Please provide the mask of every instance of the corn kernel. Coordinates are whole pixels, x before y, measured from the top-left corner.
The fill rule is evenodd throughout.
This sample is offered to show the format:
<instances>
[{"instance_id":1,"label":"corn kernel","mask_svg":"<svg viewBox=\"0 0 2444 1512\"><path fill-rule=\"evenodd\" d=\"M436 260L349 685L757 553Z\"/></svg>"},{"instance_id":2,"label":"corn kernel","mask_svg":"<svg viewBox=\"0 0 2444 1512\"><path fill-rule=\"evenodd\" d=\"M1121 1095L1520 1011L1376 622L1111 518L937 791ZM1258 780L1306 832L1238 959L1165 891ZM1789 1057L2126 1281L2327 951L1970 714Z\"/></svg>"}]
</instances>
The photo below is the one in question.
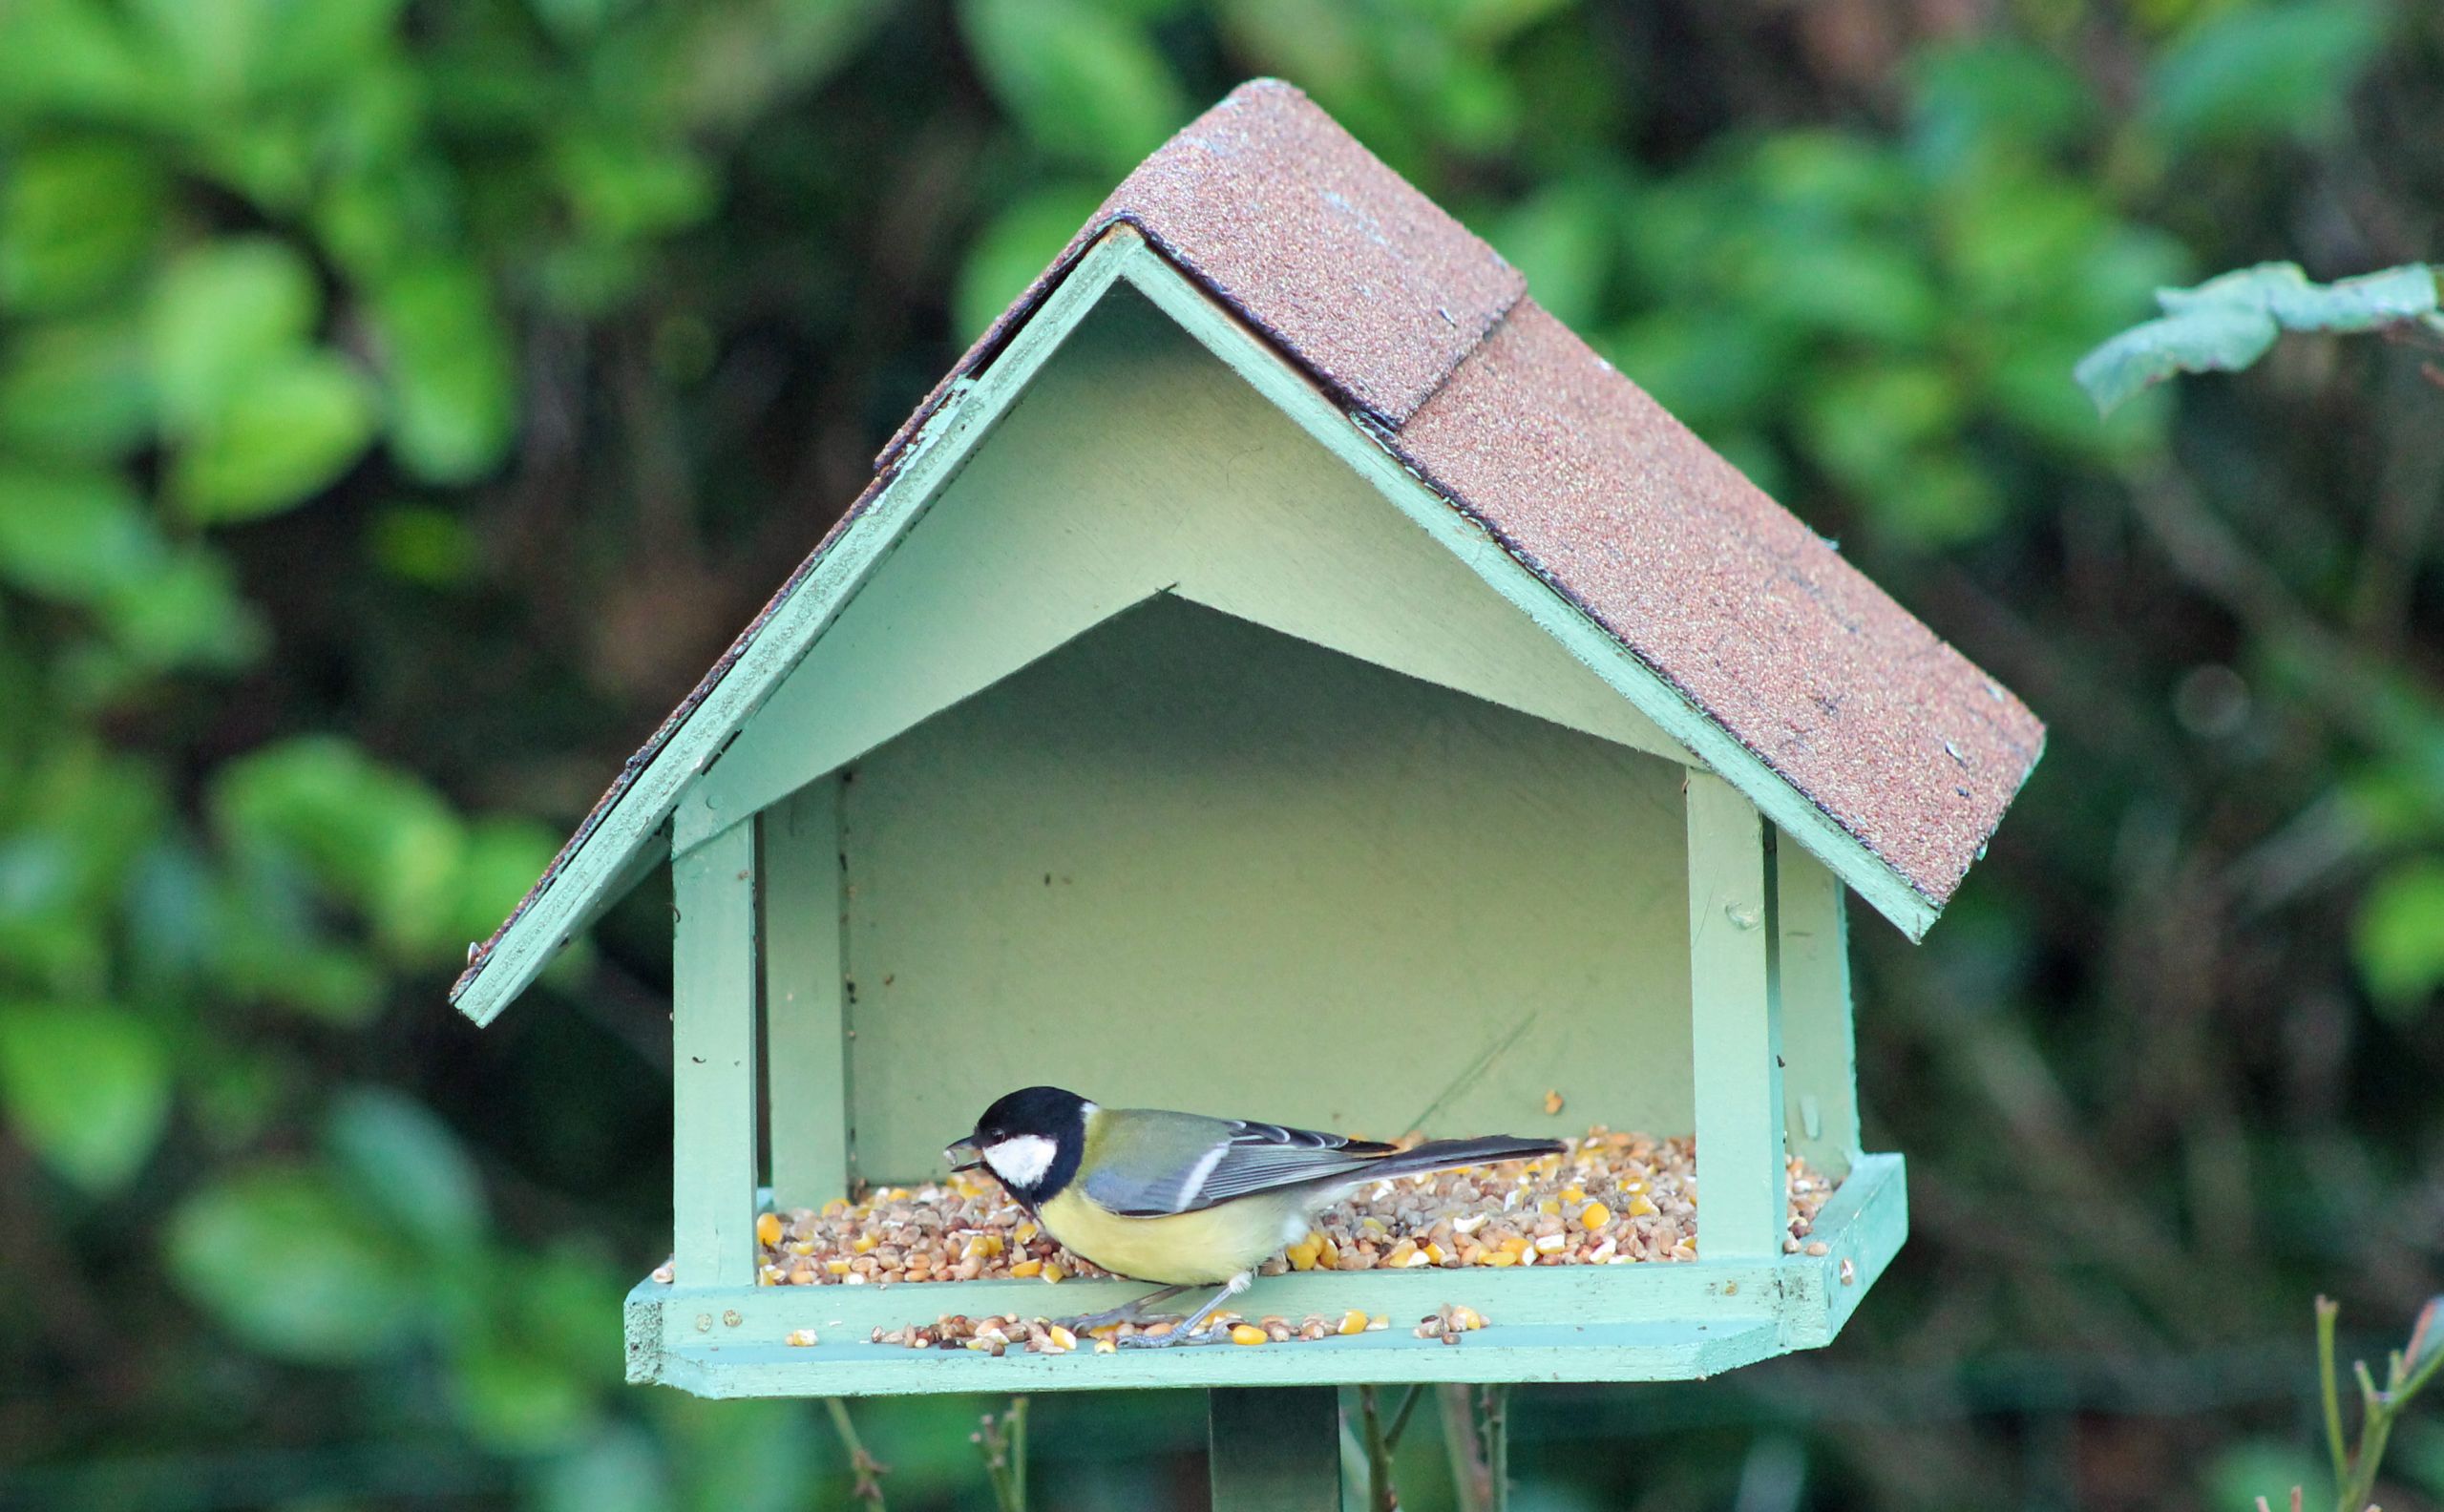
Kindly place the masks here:
<instances>
[{"instance_id":1,"label":"corn kernel","mask_svg":"<svg viewBox=\"0 0 2444 1512\"><path fill-rule=\"evenodd\" d=\"M1384 1255L1382 1263L1385 1268L1403 1268L1411 1264L1411 1257L1419 1253L1413 1240L1402 1238Z\"/></svg>"},{"instance_id":2,"label":"corn kernel","mask_svg":"<svg viewBox=\"0 0 2444 1512\"><path fill-rule=\"evenodd\" d=\"M1448 1255L1438 1243L1429 1241L1422 1251L1430 1264L1439 1266L1444 1263Z\"/></svg>"},{"instance_id":3,"label":"corn kernel","mask_svg":"<svg viewBox=\"0 0 2444 1512\"><path fill-rule=\"evenodd\" d=\"M1396 1263L1403 1268L1418 1268L1431 1266L1434 1262L1425 1250L1413 1249L1410 1254L1403 1260Z\"/></svg>"},{"instance_id":4,"label":"corn kernel","mask_svg":"<svg viewBox=\"0 0 2444 1512\"><path fill-rule=\"evenodd\" d=\"M1533 1249L1539 1254L1552 1254L1561 1252L1567 1246L1568 1240L1566 1236L1561 1234L1540 1235L1534 1242Z\"/></svg>"},{"instance_id":5,"label":"corn kernel","mask_svg":"<svg viewBox=\"0 0 2444 1512\"><path fill-rule=\"evenodd\" d=\"M1375 1314L1369 1318L1366 1327L1366 1331L1375 1332L1387 1330L1389 1326L1389 1317L1384 1314Z\"/></svg>"},{"instance_id":6,"label":"corn kernel","mask_svg":"<svg viewBox=\"0 0 2444 1512\"><path fill-rule=\"evenodd\" d=\"M1492 1268L1504 1268L1515 1266L1520 1258L1517 1252L1504 1249L1494 1250L1487 1255L1485 1263Z\"/></svg>"},{"instance_id":7,"label":"corn kernel","mask_svg":"<svg viewBox=\"0 0 2444 1512\"><path fill-rule=\"evenodd\" d=\"M851 1272L852 1263L845 1259L830 1259L824 1262L826 1271L834 1276L845 1276Z\"/></svg>"},{"instance_id":8,"label":"corn kernel","mask_svg":"<svg viewBox=\"0 0 2444 1512\"><path fill-rule=\"evenodd\" d=\"M1015 1278L1030 1278L1039 1274L1043 1269L1044 1262L1038 1260L1030 1259L1014 1263L1009 1269L1009 1274Z\"/></svg>"},{"instance_id":9,"label":"corn kernel","mask_svg":"<svg viewBox=\"0 0 2444 1512\"><path fill-rule=\"evenodd\" d=\"M1633 1196L1623 1211L1633 1217L1654 1216L1658 1210L1654 1202L1645 1194L1641 1193Z\"/></svg>"},{"instance_id":10,"label":"corn kernel","mask_svg":"<svg viewBox=\"0 0 2444 1512\"><path fill-rule=\"evenodd\" d=\"M980 1233L970 1237L963 1249L963 1258L974 1259L985 1259L1001 1255L1004 1247L1000 1236L988 1233Z\"/></svg>"},{"instance_id":11,"label":"corn kernel","mask_svg":"<svg viewBox=\"0 0 2444 1512\"><path fill-rule=\"evenodd\" d=\"M1364 1332L1368 1322L1368 1315L1360 1310L1350 1310L1344 1313L1337 1329L1337 1333L1341 1335L1352 1335Z\"/></svg>"},{"instance_id":12,"label":"corn kernel","mask_svg":"<svg viewBox=\"0 0 2444 1512\"><path fill-rule=\"evenodd\" d=\"M790 1332L786 1336L785 1342L790 1347L811 1347L819 1341L816 1333L813 1329L798 1329Z\"/></svg>"},{"instance_id":13,"label":"corn kernel","mask_svg":"<svg viewBox=\"0 0 2444 1512\"><path fill-rule=\"evenodd\" d=\"M1561 1211L1561 1203L1556 1199L1548 1198L1537 1202L1537 1211L1549 1215L1558 1215Z\"/></svg>"},{"instance_id":14,"label":"corn kernel","mask_svg":"<svg viewBox=\"0 0 2444 1512\"><path fill-rule=\"evenodd\" d=\"M1015 1242L1023 1245L1035 1239L1041 1231L1039 1225L1032 1221L1022 1221L1014 1231Z\"/></svg>"},{"instance_id":15,"label":"corn kernel","mask_svg":"<svg viewBox=\"0 0 2444 1512\"><path fill-rule=\"evenodd\" d=\"M758 1243L768 1247L776 1246L781 1242L784 1230L783 1221L777 1213L768 1211L759 1215L755 1222L755 1230Z\"/></svg>"},{"instance_id":16,"label":"corn kernel","mask_svg":"<svg viewBox=\"0 0 2444 1512\"><path fill-rule=\"evenodd\" d=\"M1077 1343L1077 1338L1071 1331L1059 1324L1052 1324L1048 1331L1049 1340L1056 1349L1064 1352L1075 1350Z\"/></svg>"},{"instance_id":17,"label":"corn kernel","mask_svg":"<svg viewBox=\"0 0 2444 1512\"><path fill-rule=\"evenodd\" d=\"M859 1254L871 1253L880 1243L879 1235L870 1231L860 1233L852 1243L851 1247L853 1251Z\"/></svg>"},{"instance_id":18,"label":"corn kernel","mask_svg":"<svg viewBox=\"0 0 2444 1512\"><path fill-rule=\"evenodd\" d=\"M1065 1272L1057 1262L1046 1261L1042 1266L1040 1274L1043 1280L1048 1284L1057 1283L1064 1278Z\"/></svg>"},{"instance_id":19,"label":"corn kernel","mask_svg":"<svg viewBox=\"0 0 2444 1512\"><path fill-rule=\"evenodd\" d=\"M1511 1236L1501 1240L1496 1248L1501 1251L1516 1256L1528 1250L1528 1242L1525 1237Z\"/></svg>"},{"instance_id":20,"label":"corn kernel","mask_svg":"<svg viewBox=\"0 0 2444 1512\"><path fill-rule=\"evenodd\" d=\"M1633 1195L1645 1193L1649 1189L1647 1181L1641 1179L1625 1179L1619 1183L1619 1189L1622 1193Z\"/></svg>"},{"instance_id":21,"label":"corn kernel","mask_svg":"<svg viewBox=\"0 0 2444 1512\"><path fill-rule=\"evenodd\" d=\"M1117 1344L1112 1338L1099 1338L1095 1342L1094 1353L1101 1354L1117 1354Z\"/></svg>"},{"instance_id":22,"label":"corn kernel","mask_svg":"<svg viewBox=\"0 0 2444 1512\"><path fill-rule=\"evenodd\" d=\"M1292 1270L1303 1271L1315 1269L1320 1254L1323 1242L1321 1235L1311 1231L1305 1238L1286 1248L1285 1256Z\"/></svg>"},{"instance_id":23,"label":"corn kernel","mask_svg":"<svg viewBox=\"0 0 2444 1512\"><path fill-rule=\"evenodd\" d=\"M1320 1246L1317 1262L1319 1268L1325 1270L1338 1270L1340 1261L1340 1250L1328 1236Z\"/></svg>"},{"instance_id":24,"label":"corn kernel","mask_svg":"<svg viewBox=\"0 0 2444 1512\"><path fill-rule=\"evenodd\" d=\"M1575 1206L1585 1201L1585 1192L1579 1186L1572 1185L1564 1187L1559 1195L1560 1202L1566 1206Z\"/></svg>"},{"instance_id":25,"label":"corn kernel","mask_svg":"<svg viewBox=\"0 0 2444 1512\"><path fill-rule=\"evenodd\" d=\"M1230 1338L1233 1344L1247 1346L1259 1345L1267 1342L1267 1334L1263 1329L1253 1324L1241 1323L1231 1328Z\"/></svg>"},{"instance_id":26,"label":"corn kernel","mask_svg":"<svg viewBox=\"0 0 2444 1512\"><path fill-rule=\"evenodd\" d=\"M1591 1231L1602 1228L1612 1218L1611 1210L1601 1202L1591 1202L1579 1213L1578 1221L1582 1228Z\"/></svg>"},{"instance_id":27,"label":"corn kernel","mask_svg":"<svg viewBox=\"0 0 2444 1512\"><path fill-rule=\"evenodd\" d=\"M835 1218L845 1215L849 1209L849 1205L845 1200L836 1198L827 1202L821 1210L821 1216L828 1218Z\"/></svg>"},{"instance_id":28,"label":"corn kernel","mask_svg":"<svg viewBox=\"0 0 2444 1512\"><path fill-rule=\"evenodd\" d=\"M1481 1329L1485 1326L1484 1317L1474 1310L1465 1306L1455 1306L1450 1311L1449 1327L1456 1330L1470 1331Z\"/></svg>"}]
</instances>

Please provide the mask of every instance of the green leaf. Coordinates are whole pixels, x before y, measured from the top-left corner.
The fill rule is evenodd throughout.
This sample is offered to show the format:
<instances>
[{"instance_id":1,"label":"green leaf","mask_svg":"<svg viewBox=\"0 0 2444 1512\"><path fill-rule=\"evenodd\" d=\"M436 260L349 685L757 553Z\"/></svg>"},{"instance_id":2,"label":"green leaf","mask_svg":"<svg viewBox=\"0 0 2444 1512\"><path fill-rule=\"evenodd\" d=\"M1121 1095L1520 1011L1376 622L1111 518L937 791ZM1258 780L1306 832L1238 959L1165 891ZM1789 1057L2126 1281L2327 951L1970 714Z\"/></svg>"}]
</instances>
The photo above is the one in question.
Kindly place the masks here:
<instances>
[{"instance_id":1,"label":"green leaf","mask_svg":"<svg viewBox=\"0 0 2444 1512\"><path fill-rule=\"evenodd\" d=\"M154 289L151 313L155 376L166 420L173 430L188 430L220 414L229 392L257 369L284 361L302 348L320 315L321 299L310 265L287 243L265 236L218 241L183 254L167 266Z\"/></svg>"},{"instance_id":2,"label":"green leaf","mask_svg":"<svg viewBox=\"0 0 2444 1512\"><path fill-rule=\"evenodd\" d=\"M230 672L250 665L267 647L269 636L259 615L238 593L227 562L205 545L196 544L175 551L156 572L119 586L103 605L104 618L117 642L139 666L159 670L186 667Z\"/></svg>"},{"instance_id":3,"label":"green leaf","mask_svg":"<svg viewBox=\"0 0 2444 1512\"><path fill-rule=\"evenodd\" d=\"M99 7L87 0L12 0L0 7L0 122L51 118L157 121L169 117L177 102L163 97L157 62L115 8Z\"/></svg>"},{"instance_id":4,"label":"green leaf","mask_svg":"<svg viewBox=\"0 0 2444 1512\"><path fill-rule=\"evenodd\" d=\"M395 957L430 960L465 943L455 927L468 848L466 829L438 795L414 778L381 766L345 740L308 737L266 747L221 767L212 797L220 827L234 848L259 864L293 864L368 916Z\"/></svg>"},{"instance_id":5,"label":"green leaf","mask_svg":"<svg viewBox=\"0 0 2444 1512\"><path fill-rule=\"evenodd\" d=\"M402 1344L418 1317L420 1296L409 1261L370 1214L317 1168L267 1164L223 1177L188 1199L170 1219L166 1255L171 1279L185 1294L248 1345L277 1357L315 1363L350 1363L377 1357Z\"/></svg>"},{"instance_id":6,"label":"green leaf","mask_svg":"<svg viewBox=\"0 0 2444 1512\"><path fill-rule=\"evenodd\" d=\"M2270 346L2281 329L2359 332L2434 314L2438 304L2434 270L2417 263L2321 285L2311 283L2295 263L2266 263L2219 276L2191 289L2159 289L2156 298L2167 314L2114 336L2079 361L2073 374L2105 413L2145 387L2183 371L2238 370L2248 367Z\"/></svg>"},{"instance_id":7,"label":"green leaf","mask_svg":"<svg viewBox=\"0 0 2444 1512\"><path fill-rule=\"evenodd\" d=\"M2141 324L2114 337L2084 356L2073 369L2075 380L2089 393L2100 413L2107 413L2145 388L2181 372L2244 369L2272 346L2280 328L2265 311L2227 305L2211 305Z\"/></svg>"},{"instance_id":8,"label":"green leaf","mask_svg":"<svg viewBox=\"0 0 2444 1512\"><path fill-rule=\"evenodd\" d=\"M1040 147L1056 156L1120 174L1132 167L1187 119L1189 114L1177 83L1140 26L1107 9L1077 0L961 0L959 17L979 69L996 96Z\"/></svg>"},{"instance_id":9,"label":"green leaf","mask_svg":"<svg viewBox=\"0 0 2444 1512\"><path fill-rule=\"evenodd\" d=\"M2412 1022L2444 984L2444 855L2430 854L2398 863L2375 879L2360 907L2353 930L2353 956L2363 981L2379 1012L2396 1023Z\"/></svg>"},{"instance_id":10,"label":"green leaf","mask_svg":"<svg viewBox=\"0 0 2444 1512\"><path fill-rule=\"evenodd\" d=\"M1494 225L1488 239L1526 277L1539 303L1566 325L1579 326L1598 319L1615 258L1612 194L1608 186L1586 179L1551 185L1512 208Z\"/></svg>"},{"instance_id":11,"label":"green leaf","mask_svg":"<svg viewBox=\"0 0 2444 1512\"><path fill-rule=\"evenodd\" d=\"M2193 288L2159 290L2158 299L2167 314L2178 315L2207 307L2235 306L2262 309L2287 330L2362 332L2436 312L2438 302L2436 275L2427 264L2410 264L2319 285L2308 280L2297 263L2270 262L2224 274Z\"/></svg>"},{"instance_id":12,"label":"green leaf","mask_svg":"<svg viewBox=\"0 0 2444 1512\"><path fill-rule=\"evenodd\" d=\"M954 304L955 316L964 338L979 336L1051 262L1101 206L1105 192L1091 185L1068 184L1040 189L1002 212L977 239L961 266Z\"/></svg>"},{"instance_id":13,"label":"green leaf","mask_svg":"<svg viewBox=\"0 0 2444 1512\"><path fill-rule=\"evenodd\" d=\"M479 1174L455 1135L425 1106L384 1088L361 1087L341 1092L332 1106L326 1139L334 1162L351 1186L390 1216L401 1230L437 1253L463 1254L482 1237L487 1223Z\"/></svg>"},{"instance_id":14,"label":"green leaf","mask_svg":"<svg viewBox=\"0 0 2444 1512\"><path fill-rule=\"evenodd\" d=\"M513 354L482 275L471 262L434 262L413 266L385 281L372 302L389 382L390 449L411 473L434 483L462 483L481 475L498 463L513 432L516 376Z\"/></svg>"},{"instance_id":15,"label":"green leaf","mask_svg":"<svg viewBox=\"0 0 2444 1512\"><path fill-rule=\"evenodd\" d=\"M86 301L122 284L141 266L160 230L164 183L157 157L131 144L105 140L83 140L34 146L17 157L0 186L0 303L24 310L61 308Z\"/></svg>"},{"instance_id":16,"label":"green leaf","mask_svg":"<svg viewBox=\"0 0 2444 1512\"><path fill-rule=\"evenodd\" d=\"M1909 67L1914 151L1938 175L1948 176L1973 169L1996 152L2048 153L2071 144L2088 132L2099 116L2097 100L2078 74L2055 58L2020 42L1987 38L1966 44L1939 47L1920 54Z\"/></svg>"},{"instance_id":17,"label":"green leaf","mask_svg":"<svg viewBox=\"0 0 2444 1512\"><path fill-rule=\"evenodd\" d=\"M218 413L198 428L175 457L172 487L190 516L207 523L240 522L276 514L301 503L340 476L367 448L375 431L375 405L371 387L352 364L332 351L304 351L248 372L224 394Z\"/></svg>"},{"instance_id":18,"label":"green leaf","mask_svg":"<svg viewBox=\"0 0 2444 1512\"><path fill-rule=\"evenodd\" d=\"M124 319L45 323L12 336L0 352L0 442L12 450L46 458L82 461L114 459L145 440L153 423L153 394L147 349L136 323Z\"/></svg>"},{"instance_id":19,"label":"green leaf","mask_svg":"<svg viewBox=\"0 0 2444 1512\"><path fill-rule=\"evenodd\" d=\"M2375 55L2382 39L2382 13L2360 0L2324 0L2320 3L2236 6L2214 12L2159 62L2148 80L2144 119L2175 149L2271 136L2318 137L2339 127L2351 87Z\"/></svg>"},{"instance_id":20,"label":"green leaf","mask_svg":"<svg viewBox=\"0 0 2444 1512\"><path fill-rule=\"evenodd\" d=\"M170 1074L163 1048L148 1024L122 1010L98 1006L0 1004L0 1107L29 1149L65 1179L91 1192L120 1189L132 1179L158 1144L170 1110Z\"/></svg>"},{"instance_id":21,"label":"green leaf","mask_svg":"<svg viewBox=\"0 0 2444 1512\"><path fill-rule=\"evenodd\" d=\"M97 472L50 472L0 465L0 579L32 594L72 602L89 602L145 580L160 570L168 550L143 504L116 474Z\"/></svg>"}]
</instances>

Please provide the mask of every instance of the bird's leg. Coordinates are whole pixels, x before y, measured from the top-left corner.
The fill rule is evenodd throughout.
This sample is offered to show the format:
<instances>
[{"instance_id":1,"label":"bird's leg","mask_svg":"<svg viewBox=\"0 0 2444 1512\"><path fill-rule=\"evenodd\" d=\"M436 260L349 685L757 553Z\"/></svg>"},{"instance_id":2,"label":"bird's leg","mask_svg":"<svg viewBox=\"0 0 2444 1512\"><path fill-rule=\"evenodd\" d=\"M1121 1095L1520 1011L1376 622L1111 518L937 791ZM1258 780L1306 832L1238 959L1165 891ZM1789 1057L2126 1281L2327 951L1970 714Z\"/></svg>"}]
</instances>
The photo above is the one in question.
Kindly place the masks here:
<instances>
[{"instance_id":1,"label":"bird's leg","mask_svg":"<svg viewBox=\"0 0 2444 1512\"><path fill-rule=\"evenodd\" d=\"M1252 1285L1253 1272L1243 1271L1225 1283L1213 1297L1183 1322L1159 1336L1141 1333L1121 1338L1118 1343L1123 1348L1149 1348L1172 1346L1187 1342L1199 1327L1228 1301L1245 1292Z\"/></svg>"},{"instance_id":2,"label":"bird's leg","mask_svg":"<svg viewBox=\"0 0 2444 1512\"><path fill-rule=\"evenodd\" d=\"M1121 1307L1095 1313L1059 1320L1064 1326L1080 1334L1095 1329L1125 1323L1144 1322L1145 1309L1153 1304L1167 1300L1191 1289L1184 1284L1160 1288L1143 1295Z\"/></svg>"}]
</instances>

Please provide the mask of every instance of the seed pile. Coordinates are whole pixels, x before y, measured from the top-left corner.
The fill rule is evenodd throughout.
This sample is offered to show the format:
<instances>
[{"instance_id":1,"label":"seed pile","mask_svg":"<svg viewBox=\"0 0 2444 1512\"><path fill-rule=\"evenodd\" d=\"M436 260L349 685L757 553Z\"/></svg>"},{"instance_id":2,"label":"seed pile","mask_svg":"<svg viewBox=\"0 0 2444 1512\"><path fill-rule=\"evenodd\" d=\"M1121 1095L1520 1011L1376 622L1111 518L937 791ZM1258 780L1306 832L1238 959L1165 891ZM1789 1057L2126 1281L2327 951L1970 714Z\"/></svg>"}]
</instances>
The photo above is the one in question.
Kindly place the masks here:
<instances>
[{"instance_id":1,"label":"seed pile","mask_svg":"<svg viewBox=\"0 0 2444 1512\"><path fill-rule=\"evenodd\" d=\"M1694 1260L1697 1228L1695 1140L1613 1132L1598 1127L1564 1155L1378 1182L1319 1214L1313 1229L1262 1271L1599 1264ZM764 1213L758 1220L762 1285L808 1285L1024 1278L1051 1281L1110 1274L1058 1246L987 1174L974 1171L918 1187L881 1187L855 1203L836 1199L820 1208ZM1789 1228L1784 1250L1822 1252L1806 1238L1833 1184L1796 1157L1789 1164Z\"/></svg>"},{"instance_id":2,"label":"seed pile","mask_svg":"<svg viewBox=\"0 0 2444 1512\"><path fill-rule=\"evenodd\" d=\"M1186 1314L1152 1318L1143 1323L1123 1323L1076 1332L1058 1319L1004 1314L975 1318L954 1313L941 1315L934 1324L873 1330L870 1342L916 1349L964 1349L1000 1356L1014 1348L1036 1354L1065 1354L1089 1347L1096 1353L1116 1353L1122 1339L1139 1335L1161 1337L1173 1333L1186 1319ZM1310 1313L1296 1322L1276 1313L1251 1320L1236 1312L1218 1312L1199 1325L1195 1336L1206 1342L1251 1346L1349 1335L1388 1329L1389 1317L1354 1309L1337 1317ZM1419 1324L1419 1336L1435 1336L1485 1326L1484 1318L1469 1308L1445 1308Z\"/></svg>"}]
</instances>

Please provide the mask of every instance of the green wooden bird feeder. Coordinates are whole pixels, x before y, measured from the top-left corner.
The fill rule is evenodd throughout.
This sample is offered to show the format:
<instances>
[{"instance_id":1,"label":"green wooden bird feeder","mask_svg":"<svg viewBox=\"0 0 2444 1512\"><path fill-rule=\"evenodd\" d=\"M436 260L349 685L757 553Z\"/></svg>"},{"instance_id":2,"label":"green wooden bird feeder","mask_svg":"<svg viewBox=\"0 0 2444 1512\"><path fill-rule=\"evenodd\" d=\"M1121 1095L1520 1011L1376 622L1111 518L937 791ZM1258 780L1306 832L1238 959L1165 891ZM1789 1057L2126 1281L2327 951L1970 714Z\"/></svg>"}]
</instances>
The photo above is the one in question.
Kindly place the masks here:
<instances>
[{"instance_id":1,"label":"green wooden bird feeder","mask_svg":"<svg viewBox=\"0 0 2444 1512\"><path fill-rule=\"evenodd\" d=\"M1528 299L1519 274L1283 84L1242 87L1146 162L888 444L872 485L643 749L454 989L458 1007L488 1022L647 868L669 864L675 883L675 1264L627 1302L629 1376L714 1396L1451 1381L1626 1381L1701 1376L1833 1339L1905 1237L1903 1158L1860 1148L1844 908L1850 892L1914 939L1930 926L2040 754L2037 720ZM1102 1099L1372 1132L1455 1133L1696 1132L1701 1184L1695 1262L1293 1274L1258 1281L1252 1310L1418 1315L1463 1302L1492 1321L1456 1349L1394 1330L1288 1346L995 1356L870 1344L870 1331L958 1313L1086 1312L1143 1291L1126 1282L757 1286L757 1212L940 1173L942 1146L1000 1092L1043 1081ZM1803 1251L1787 1252L1786 1157L1797 1153L1841 1181Z\"/></svg>"}]
</instances>

